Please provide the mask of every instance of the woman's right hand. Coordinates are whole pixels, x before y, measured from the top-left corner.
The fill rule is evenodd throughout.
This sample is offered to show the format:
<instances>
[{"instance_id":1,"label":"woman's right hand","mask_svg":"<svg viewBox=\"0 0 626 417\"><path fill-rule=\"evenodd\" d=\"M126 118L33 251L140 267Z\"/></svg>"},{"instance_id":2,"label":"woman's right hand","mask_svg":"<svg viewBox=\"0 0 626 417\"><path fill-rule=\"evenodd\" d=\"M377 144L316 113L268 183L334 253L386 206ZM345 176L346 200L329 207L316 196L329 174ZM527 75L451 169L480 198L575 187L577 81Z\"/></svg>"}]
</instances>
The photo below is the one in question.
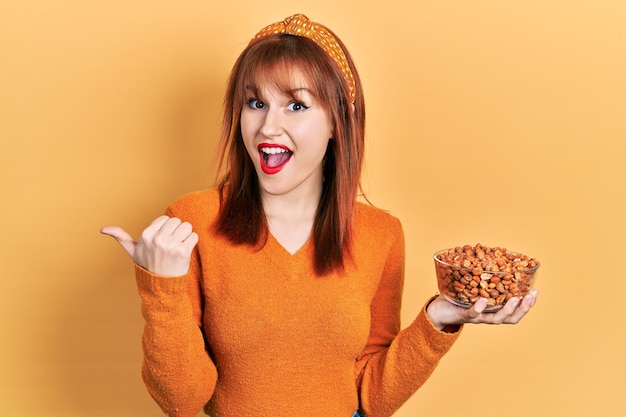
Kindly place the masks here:
<instances>
[{"instance_id":1,"label":"woman's right hand","mask_svg":"<svg viewBox=\"0 0 626 417\"><path fill-rule=\"evenodd\" d=\"M192 251L198 242L198 235L192 231L191 223L183 222L177 218L163 215L154 220L143 232L139 241L135 241L133 237L120 227L114 226L106 226L101 229L101 233L114 237L137 264L156 275L173 277L185 275L189 269Z\"/></svg>"}]
</instances>

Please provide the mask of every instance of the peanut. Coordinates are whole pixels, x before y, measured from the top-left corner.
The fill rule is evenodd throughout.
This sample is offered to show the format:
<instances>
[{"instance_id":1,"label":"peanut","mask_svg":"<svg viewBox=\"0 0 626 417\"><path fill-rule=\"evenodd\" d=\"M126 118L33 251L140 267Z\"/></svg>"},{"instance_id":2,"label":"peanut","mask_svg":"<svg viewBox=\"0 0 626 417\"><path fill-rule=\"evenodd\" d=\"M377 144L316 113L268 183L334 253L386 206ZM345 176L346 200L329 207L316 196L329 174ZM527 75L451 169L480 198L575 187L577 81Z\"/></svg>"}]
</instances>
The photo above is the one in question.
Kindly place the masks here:
<instances>
[{"instance_id":1,"label":"peanut","mask_svg":"<svg viewBox=\"0 0 626 417\"><path fill-rule=\"evenodd\" d=\"M454 302L467 307L482 297L488 299L488 310L494 310L500 308L512 297L522 297L530 291L535 271L540 264L537 260L522 254L509 251L505 248L497 247L492 248L479 243L474 246L466 245L445 250L437 253L435 263L440 292L445 295Z\"/></svg>"}]
</instances>

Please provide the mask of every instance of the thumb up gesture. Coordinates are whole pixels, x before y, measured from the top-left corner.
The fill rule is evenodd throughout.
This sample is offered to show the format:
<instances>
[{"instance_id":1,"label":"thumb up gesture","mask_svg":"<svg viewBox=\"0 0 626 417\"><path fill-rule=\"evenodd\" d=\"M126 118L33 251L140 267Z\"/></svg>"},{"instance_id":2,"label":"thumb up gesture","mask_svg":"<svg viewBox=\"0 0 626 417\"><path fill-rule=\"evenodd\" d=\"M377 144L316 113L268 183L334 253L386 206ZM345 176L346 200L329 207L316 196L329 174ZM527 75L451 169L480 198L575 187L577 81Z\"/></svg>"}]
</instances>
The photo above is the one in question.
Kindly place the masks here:
<instances>
[{"instance_id":1,"label":"thumb up gesture","mask_svg":"<svg viewBox=\"0 0 626 417\"><path fill-rule=\"evenodd\" d=\"M131 257L135 263L156 275L172 277L185 275L189 269L192 251L198 242L198 235L192 231L192 226L187 222L182 222L179 218L164 216L157 217L143 232L138 242L122 228L115 226L106 226L101 229L101 233L114 237Z\"/></svg>"}]
</instances>

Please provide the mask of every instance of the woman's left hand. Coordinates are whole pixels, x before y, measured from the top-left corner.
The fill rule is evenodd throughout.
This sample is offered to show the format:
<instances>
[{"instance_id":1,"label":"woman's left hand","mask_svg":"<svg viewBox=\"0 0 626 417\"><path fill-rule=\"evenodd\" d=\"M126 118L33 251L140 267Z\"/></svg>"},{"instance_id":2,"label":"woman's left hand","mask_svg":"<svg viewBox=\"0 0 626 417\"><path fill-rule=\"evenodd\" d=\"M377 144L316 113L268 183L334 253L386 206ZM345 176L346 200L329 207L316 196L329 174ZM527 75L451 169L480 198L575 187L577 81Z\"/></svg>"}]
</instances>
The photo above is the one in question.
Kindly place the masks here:
<instances>
[{"instance_id":1,"label":"woman's left hand","mask_svg":"<svg viewBox=\"0 0 626 417\"><path fill-rule=\"evenodd\" d=\"M495 312L483 312L487 306L487 298L480 298L474 305L469 308L460 307L448 301L441 295L434 299L427 307L427 313L429 318L435 327L441 330L450 325L458 325L466 323L505 324L516 324L529 312L536 302L538 291L534 290L522 299L516 297L512 298L499 310Z\"/></svg>"}]
</instances>

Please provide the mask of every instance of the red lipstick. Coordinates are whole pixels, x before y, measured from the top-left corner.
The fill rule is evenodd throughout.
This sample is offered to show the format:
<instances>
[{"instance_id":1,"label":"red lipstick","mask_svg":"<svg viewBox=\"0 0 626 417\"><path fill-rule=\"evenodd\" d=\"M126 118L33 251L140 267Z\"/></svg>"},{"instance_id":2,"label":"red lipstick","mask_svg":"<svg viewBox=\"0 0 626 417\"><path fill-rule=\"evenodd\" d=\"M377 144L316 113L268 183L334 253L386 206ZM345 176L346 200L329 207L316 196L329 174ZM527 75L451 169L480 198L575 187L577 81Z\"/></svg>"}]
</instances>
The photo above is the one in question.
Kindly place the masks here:
<instances>
[{"instance_id":1,"label":"red lipstick","mask_svg":"<svg viewBox=\"0 0 626 417\"><path fill-rule=\"evenodd\" d=\"M261 169L265 174L272 175L281 171L290 160L293 153L290 149L283 145L266 143L262 143L257 146L259 154Z\"/></svg>"}]
</instances>

